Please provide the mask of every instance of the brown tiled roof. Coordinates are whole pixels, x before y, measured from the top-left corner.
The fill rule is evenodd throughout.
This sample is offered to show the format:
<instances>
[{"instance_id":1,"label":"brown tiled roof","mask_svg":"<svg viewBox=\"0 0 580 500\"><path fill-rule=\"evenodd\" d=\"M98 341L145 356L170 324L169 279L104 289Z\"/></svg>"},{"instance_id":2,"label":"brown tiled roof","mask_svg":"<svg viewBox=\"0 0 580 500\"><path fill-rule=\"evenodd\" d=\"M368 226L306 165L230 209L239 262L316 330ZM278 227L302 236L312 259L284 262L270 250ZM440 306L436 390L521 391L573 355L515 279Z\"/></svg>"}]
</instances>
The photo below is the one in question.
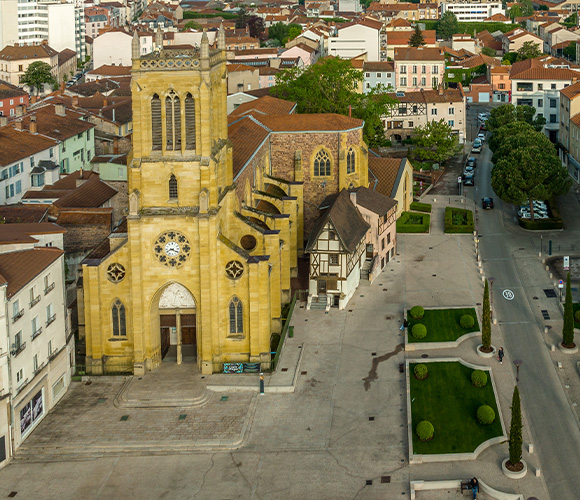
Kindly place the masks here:
<instances>
[{"instance_id":1,"label":"brown tiled roof","mask_svg":"<svg viewBox=\"0 0 580 500\"><path fill-rule=\"evenodd\" d=\"M122 99L101 109L102 116L107 119L118 124L124 124L128 123L132 121L132 101L129 97L129 99Z\"/></svg>"},{"instance_id":2,"label":"brown tiled roof","mask_svg":"<svg viewBox=\"0 0 580 500\"><path fill-rule=\"evenodd\" d=\"M32 205L14 204L16 205L0 206L0 223L4 224L21 223L38 223L45 219L48 209L46 205Z\"/></svg>"},{"instance_id":3,"label":"brown tiled roof","mask_svg":"<svg viewBox=\"0 0 580 500\"><path fill-rule=\"evenodd\" d=\"M18 131L10 124L0 128L0 166L6 166L29 156L45 150L58 144L54 139L37 134L32 134L26 130Z\"/></svg>"},{"instance_id":4,"label":"brown tiled roof","mask_svg":"<svg viewBox=\"0 0 580 500\"><path fill-rule=\"evenodd\" d=\"M460 89L446 88L447 89L437 90L423 90L421 91L424 97L426 103L435 103L458 102L463 102L463 94Z\"/></svg>"},{"instance_id":5,"label":"brown tiled roof","mask_svg":"<svg viewBox=\"0 0 580 500\"><path fill-rule=\"evenodd\" d=\"M570 122L574 124L579 127L580 127L580 113L575 115L571 118L570 117Z\"/></svg>"},{"instance_id":6,"label":"brown tiled roof","mask_svg":"<svg viewBox=\"0 0 580 500\"><path fill-rule=\"evenodd\" d=\"M0 233L0 244L15 243L37 241L30 235L52 234L65 233L64 229L51 222L44 222L40 223L23 223L3 224Z\"/></svg>"},{"instance_id":7,"label":"brown tiled roof","mask_svg":"<svg viewBox=\"0 0 580 500\"><path fill-rule=\"evenodd\" d=\"M262 76L273 76L278 74L281 70L277 68L269 67L259 67L259 75Z\"/></svg>"},{"instance_id":8,"label":"brown tiled roof","mask_svg":"<svg viewBox=\"0 0 580 500\"><path fill-rule=\"evenodd\" d=\"M338 25L338 30L340 30L352 26L358 25L362 25L379 31L382 27L382 22L369 18L364 18L362 19L350 22L344 23Z\"/></svg>"},{"instance_id":9,"label":"brown tiled roof","mask_svg":"<svg viewBox=\"0 0 580 500\"><path fill-rule=\"evenodd\" d=\"M386 215L388 211L397 205L397 201L378 192L366 187L359 187L354 190L356 193L356 205L359 205L367 209L380 216Z\"/></svg>"},{"instance_id":10,"label":"brown tiled roof","mask_svg":"<svg viewBox=\"0 0 580 500\"><path fill-rule=\"evenodd\" d=\"M36 115L38 133L52 138L61 141L65 140L87 131L95 127L95 125L87 121L81 119L85 114L69 109L65 109L65 115L61 116L56 114L54 105L45 105L47 106L36 107L29 113L22 118L23 126L30 129L30 120L32 115Z\"/></svg>"},{"instance_id":11,"label":"brown tiled roof","mask_svg":"<svg viewBox=\"0 0 580 500\"><path fill-rule=\"evenodd\" d=\"M117 191L107 184L101 181L97 177L82 184L77 188L66 194L53 203L54 206L59 207L81 208L82 207L99 207L116 195Z\"/></svg>"},{"instance_id":12,"label":"brown tiled roof","mask_svg":"<svg viewBox=\"0 0 580 500\"><path fill-rule=\"evenodd\" d=\"M390 198L396 194L397 181L407 160L406 157L402 159L398 158L378 157L372 154L369 154L368 161L368 167L377 180L376 191Z\"/></svg>"},{"instance_id":13,"label":"brown tiled roof","mask_svg":"<svg viewBox=\"0 0 580 500\"><path fill-rule=\"evenodd\" d=\"M99 174L88 170L78 170L63 177L56 181L53 185L49 186L52 190L68 190L75 189L77 185L77 180L84 180L86 181L94 177L99 179Z\"/></svg>"},{"instance_id":14,"label":"brown tiled roof","mask_svg":"<svg viewBox=\"0 0 580 500\"><path fill-rule=\"evenodd\" d=\"M411 31L387 31L387 46L402 45L407 45L411 36L413 33L412 29ZM424 30L423 32L424 40L427 45L432 45L436 43L436 30ZM442 50L438 48L436 49Z\"/></svg>"},{"instance_id":15,"label":"brown tiled roof","mask_svg":"<svg viewBox=\"0 0 580 500\"><path fill-rule=\"evenodd\" d=\"M418 47L418 48L413 47L395 48L394 56L395 61L431 61L438 60L442 61L445 59L444 52L441 48ZM389 35L387 35L388 40Z\"/></svg>"},{"instance_id":16,"label":"brown tiled roof","mask_svg":"<svg viewBox=\"0 0 580 500\"><path fill-rule=\"evenodd\" d=\"M484 22L490 21L497 22L502 22L511 21L509 18L504 15L500 13L497 13L485 19Z\"/></svg>"},{"instance_id":17,"label":"brown tiled roof","mask_svg":"<svg viewBox=\"0 0 580 500\"><path fill-rule=\"evenodd\" d=\"M0 99L29 96L27 92L20 88L2 80L0 80Z\"/></svg>"},{"instance_id":18,"label":"brown tiled roof","mask_svg":"<svg viewBox=\"0 0 580 500\"><path fill-rule=\"evenodd\" d=\"M271 131L278 132L318 131L341 131L362 128L363 124L363 120L358 119L331 113L324 114L298 114L284 115L262 116L256 118Z\"/></svg>"},{"instance_id":19,"label":"brown tiled roof","mask_svg":"<svg viewBox=\"0 0 580 500\"><path fill-rule=\"evenodd\" d=\"M561 90L560 93L570 99L574 99L580 95L580 81L579 81Z\"/></svg>"},{"instance_id":20,"label":"brown tiled roof","mask_svg":"<svg viewBox=\"0 0 580 500\"><path fill-rule=\"evenodd\" d=\"M6 45L0 52L0 59L12 61L16 60L49 58L57 55L59 53L45 44L39 44L31 45L20 44L16 45Z\"/></svg>"},{"instance_id":21,"label":"brown tiled roof","mask_svg":"<svg viewBox=\"0 0 580 500\"><path fill-rule=\"evenodd\" d=\"M293 113L296 107L296 103L267 95L251 101L242 104L235 109L229 116L240 116L251 112L255 112L266 115L287 115Z\"/></svg>"},{"instance_id":22,"label":"brown tiled roof","mask_svg":"<svg viewBox=\"0 0 580 500\"><path fill-rule=\"evenodd\" d=\"M58 53L58 65L60 66L64 64L66 62L75 57L76 57L76 52L73 50L67 48Z\"/></svg>"},{"instance_id":23,"label":"brown tiled roof","mask_svg":"<svg viewBox=\"0 0 580 500\"><path fill-rule=\"evenodd\" d=\"M119 76L130 76L131 72L131 66L104 65L101 66L87 73L89 74L94 75Z\"/></svg>"},{"instance_id":24,"label":"brown tiled roof","mask_svg":"<svg viewBox=\"0 0 580 500\"><path fill-rule=\"evenodd\" d=\"M545 67L547 63L545 62L544 57L540 57L516 62L512 66L510 77L512 79L519 79L564 80L571 80L574 78L578 79L578 72L564 68L555 68Z\"/></svg>"},{"instance_id":25,"label":"brown tiled roof","mask_svg":"<svg viewBox=\"0 0 580 500\"><path fill-rule=\"evenodd\" d=\"M310 251L327 222L331 222L335 229L338 237L344 247L349 253L353 253L360 242L364 237L370 226L363 218L360 213L352 203L348 191L343 189L334 200L330 199L331 205L326 208L322 214L315 222L308 241L306 249Z\"/></svg>"},{"instance_id":26,"label":"brown tiled roof","mask_svg":"<svg viewBox=\"0 0 580 500\"><path fill-rule=\"evenodd\" d=\"M44 270L57 260L65 252L56 248L44 247L27 250L11 252L0 254L0 274L5 278L8 283L7 290L7 296L11 297L28 284Z\"/></svg>"},{"instance_id":27,"label":"brown tiled roof","mask_svg":"<svg viewBox=\"0 0 580 500\"><path fill-rule=\"evenodd\" d=\"M410 22L404 19L400 18L393 18L387 25L387 27L410 27L412 26Z\"/></svg>"},{"instance_id":28,"label":"brown tiled roof","mask_svg":"<svg viewBox=\"0 0 580 500\"><path fill-rule=\"evenodd\" d=\"M107 163L123 165L127 165L127 156L126 152L125 154L120 154L98 155L94 156L91 160L91 163Z\"/></svg>"},{"instance_id":29,"label":"brown tiled roof","mask_svg":"<svg viewBox=\"0 0 580 500\"><path fill-rule=\"evenodd\" d=\"M98 81L90 82L72 86L67 88L66 92L74 94L77 94L88 97L93 95L98 92L107 93L112 90L122 88L129 88L130 84L130 77L121 77L113 79L103 78Z\"/></svg>"},{"instance_id":30,"label":"brown tiled roof","mask_svg":"<svg viewBox=\"0 0 580 500\"><path fill-rule=\"evenodd\" d=\"M381 62L364 62L363 69L364 71L375 72L394 72L394 61L383 61Z\"/></svg>"},{"instance_id":31,"label":"brown tiled roof","mask_svg":"<svg viewBox=\"0 0 580 500\"><path fill-rule=\"evenodd\" d=\"M498 74L500 73L505 74L509 74L511 70L511 65L499 65L491 68L490 70L492 74Z\"/></svg>"},{"instance_id":32,"label":"brown tiled roof","mask_svg":"<svg viewBox=\"0 0 580 500\"><path fill-rule=\"evenodd\" d=\"M269 132L260 124L250 117L243 117L228 126L228 139L233 143L233 173L234 177L239 173L269 134Z\"/></svg>"},{"instance_id":33,"label":"brown tiled roof","mask_svg":"<svg viewBox=\"0 0 580 500\"><path fill-rule=\"evenodd\" d=\"M476 55L466 59L456 64L466 68L475 68L484 64L486 64L490 67L497 66L501 65L501 61L499 59L481 54Z\"/></svg>"},{"instance_id":34,"label":"brown tiled roof","mask_svg":"<svg viewBox=\"0 0 580 500\"><path fill-rule=\"evenodd\" d=\"M269 55L278 56L278 49L274 48L257 48L255 49L246 49L244 50L236 49L233 51L235 55ZM243 59L237 59L237 61L243 61Z\"/></svg>"},{"instance_id":35,"label":"brown tiled roof","mask_svg":"<svg viewBox=\"0 0 580 500\"><path fill-rule=\"evenodd\" d=\"M250 71L255 71L258 69L255 67L249 66L244 64L236 63L232 64L228 64L227 66L227 70L229 74L229 72Z\"/></svg>"},{"instance_id":36,"label":"brown tiled roof","mask_svg":"<svg viewBox=\"0 0 580 500\"><path fill-rule=\"evenodd\" d=\"M56 223L63 226L78 225L110 225L112 216L112 208L85 208L79 209L75 208L69 209L64 208L60 210L57 219Z\"/></svg>"}]
</instances>

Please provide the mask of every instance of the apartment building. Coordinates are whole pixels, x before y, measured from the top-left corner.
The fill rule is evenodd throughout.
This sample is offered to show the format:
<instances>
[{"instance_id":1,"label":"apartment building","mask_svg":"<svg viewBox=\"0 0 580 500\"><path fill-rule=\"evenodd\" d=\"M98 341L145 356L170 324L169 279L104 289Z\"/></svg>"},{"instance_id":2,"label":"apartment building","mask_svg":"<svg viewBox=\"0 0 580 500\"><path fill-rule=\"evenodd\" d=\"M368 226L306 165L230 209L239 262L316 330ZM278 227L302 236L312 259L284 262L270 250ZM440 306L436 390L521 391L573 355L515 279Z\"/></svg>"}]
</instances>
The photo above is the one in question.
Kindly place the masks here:
<instances>
[{"instance_id":1,"label":"apartment building","mask_svg":"<svg viewBox=\"0 0 580 500\"><path fill-rule=\"evenodd\" d=\"M8 82L0 81L0 116L13 116L16 112L17 106L21 105L28 106L29 100L29 94L17 86L9 84Z\"/></svg>"},{"instance_id":2,"label":"apartment building","mask_svg":"<svg viewBox=\"0 0 580 500\"><path fill-rule=\"evenodd\" d=\"M559 143L559 154L564 166L566 166L570 174L576 182L580 182L580 82L576 82L560 91L560 120Z\"/></svg>"},{"instance_id":3,"label":"apartment building","mask_svg":"<svg viewBox=\"0 0 580 500\"><path fill-rule=\"evenodd\" d=\"M502 2L481 2L459 1L455 2L451 1L446 1L440 3L441 15L443 15L447 12L452 12L457 18L458 22L483 22L488 18L498 14L505 15L506 12L502 5Z\"/></svg>"},{"instance_id":4,"label":"apartment building","mask_svg":"<svg viewBox=\"0 0 580 500\"><path fill-rule=\"evenodd\" d=\"M437 48L417 47L419 48L407 47L394 50L394 61L396 85L396 89L403 92L423 90L437 87L444 80L445 64L445 53L443 49Z\"/></svg>"},{"instance_id":5,"label":"apartment building","mask_svg":"<svg viewBox=\"0 0 580 500\"><path fill-rule=\"evenodd\" d=\"M520 28L517 28L509 32L500 35L499 38L502 44L502 49L504 54L510 52L516 52L527 42L532 42L541 52L543 49L543 39L540 37Z\"/></svg>"},{"instance_id":6,"label":"apartment building","mask_svg":"<svg viewBox=\"0 0 580 500\"><path fill-rule=\"evenodd\" d=\"M375 61L384 60L380 58L380 33L383 26L381 22L370 18L365 18L359 20L339 25L335 36L330 37L328 41L329 55L349 59L360 55L366 52L368 61Z\"/></svg>"},{"instance_id":7,"label":"apartment building","mask_svg":"<svg viewBox=\"0 0 580 500\"><path fill-rule=\"evenodd\" d=\"M50 65L52 74L56 79L58 76L58 52L51 47L45 42L28 45L18 43L14 45L9 45L3 48L0 52L0 79L17 86L20 85L20 79L27 69L29 65L34 62L41 61Z\"/></svg>"},{"instance_id":8,"label":"apartment building","mask_svg":"<svg viewBox=\"0 0 580 500\"><path fill-rule=\"evenodd\" d=\"M384 61L380 62L363 62L363 69L364 76L363 85L363 92L367 93L376 86L380 84L391 91L396 90L396 83L394 63L393 61Z\"/></svg>"}]
</instances>

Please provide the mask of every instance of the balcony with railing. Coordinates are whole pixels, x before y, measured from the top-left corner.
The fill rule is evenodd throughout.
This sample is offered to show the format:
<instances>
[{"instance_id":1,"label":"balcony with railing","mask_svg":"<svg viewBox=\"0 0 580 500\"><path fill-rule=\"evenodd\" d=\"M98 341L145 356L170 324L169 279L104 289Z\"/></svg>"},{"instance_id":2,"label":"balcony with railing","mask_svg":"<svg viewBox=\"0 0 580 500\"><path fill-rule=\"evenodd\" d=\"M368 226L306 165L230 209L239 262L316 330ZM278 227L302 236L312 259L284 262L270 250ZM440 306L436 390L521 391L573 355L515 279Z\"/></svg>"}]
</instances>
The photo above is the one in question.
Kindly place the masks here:
<instances>
[{"instance_id":1,"label":"balcony with railing","mask_svg":"<svg viewBox=\"0 0 580 500\"><path fill-rule=\"evenodd\" d=\"M54 314L48 318L46 323L46 327L47 327L52 323L54 322L56 318L56 314Z\"/></svg>"},{"instance_id":2,"label":"balcony with railing","mask_svg":"<svg viewBox=\"0 0 580 500\"><path fill-rule=\"evenodd\" d=\"M30 303L30 308L34 307L36 304L40 302L41 298L41 297L39 294L37 297L33 299Z\"/></svg>"},{"instance_id":3,"label":"balcony with railing","mask_svg":"<svg viewBox=\"0 0 580 500\"><path fill-rule=\"evenodd\" d=\"M24 343L12 344L11 349L11 355L15 357L19 354L24 350L26 346L26 342L22 342Z\"/></svg>"},{"instance_id":4,"label":"balcony with railing","mask_svg":"<svg viewBox=\"0 0 580 500\"><path fill-rule=\"evenodd\" d=\"M24 309L22 309L15 315L14 315L12 319L13 323L17 321L19 319L24 315Z\"/></svg>"},{"instance_id":5,"label":"balcony with railing","mask_svg":"<svg viewBox=\"0 0 580 500\"><path fill-rule=\"evenodd\" d=\"M55 288L55 283L53 282L45 288L44 293L46 295Z\"/></svg>"},{"instance_id":6,"label":"balcony with railing","mask_svg":"<svg viewBox=\"0 0 580 500\"><path fill-rule=\"evenodd\" d=\"M42 332L42 327L39 327L37 330L32 333L32 340L33 340L39 336Z\"/></svg>"}]
</instances>

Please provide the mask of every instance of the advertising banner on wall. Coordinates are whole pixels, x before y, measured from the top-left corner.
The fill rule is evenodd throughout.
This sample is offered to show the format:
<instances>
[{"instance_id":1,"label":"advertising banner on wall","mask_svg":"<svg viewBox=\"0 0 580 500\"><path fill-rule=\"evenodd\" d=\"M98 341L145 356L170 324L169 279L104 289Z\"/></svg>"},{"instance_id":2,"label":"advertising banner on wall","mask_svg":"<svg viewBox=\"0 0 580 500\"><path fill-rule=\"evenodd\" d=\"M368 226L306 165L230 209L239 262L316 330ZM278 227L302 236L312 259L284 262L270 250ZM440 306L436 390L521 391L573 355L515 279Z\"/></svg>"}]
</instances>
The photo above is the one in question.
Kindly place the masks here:
<instances>
[{"instance_id":1,"label":"advertising banner on wall","mask_svg":"<svg viewBox=\"0 0 580 500\"><path fill-rule=\"evenodd\" d=\"M34 424L37 421L42 417L44 410L42 388L20 411L20 415L21 435L24 435Z\"/></svg>"}]
</instances>

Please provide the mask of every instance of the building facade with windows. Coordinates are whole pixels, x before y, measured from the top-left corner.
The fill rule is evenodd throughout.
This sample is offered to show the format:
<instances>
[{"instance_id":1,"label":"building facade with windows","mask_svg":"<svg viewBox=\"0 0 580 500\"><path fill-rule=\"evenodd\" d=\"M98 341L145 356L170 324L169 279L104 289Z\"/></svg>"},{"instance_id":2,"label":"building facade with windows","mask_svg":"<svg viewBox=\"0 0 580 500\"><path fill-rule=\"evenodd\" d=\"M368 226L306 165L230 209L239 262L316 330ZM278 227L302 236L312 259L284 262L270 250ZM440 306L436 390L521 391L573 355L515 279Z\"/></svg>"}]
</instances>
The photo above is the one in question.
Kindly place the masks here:
<instances>
[{"instance_id":1,"label":"building facade with windows","mask_svg":"<svg viewBox=\"0 0 580 500\"><path fill-rule=\"evenodd\" d=\"M576 82L560 91L560 118L559 145L559 155L563 164L568 170L571 176L576 182L580 182L580 82Z\"/></svg>"},{"instance_id":2,"label":"building facade with windows","mask_svg":"<svg viewBox=\"0 0 580 500\"><path fill-rule=\"evenodd\" d=\"M64 230L52 223L35 224L5 224L0 239L0 273L6 286L3 308L6 312L7 337L9 345L7 354L9 369L7 393L11 412L9 430L2 441L2 416L0 416L0 444L4 445L9 458L64 395L70 383L74 362L74 337L71 332L65 302L65 295L63 237Z\"/></svg>"},{"instance_id":3,"label":"building facade with windows","mask_svg":"<svg viewBox=\"0 0 580 500\"><path fill-rule=\"evenodd\" d=\"M394 54L394 59L396 86L396 90L401 92L425 90L438 87L444 80L445 66L445 53L441 48L413 47L395 49Z\"/></svg>"},{"instance_id":4,"label":"building facade with windows","mask_svg":"<svg viewBox=\"0 0 580 500\"><path fill-rule=\"evenodd\" d=\"M0 116L12 116L16 114L16 110L19 105L28 106L29 102L29 94L16 86L0 81Z\"/></svg>"},{"instance_id":5,"label":"building facade with windows","mask_svg":"<svg viewBox=\"0 0 580 500\"><path fill-rule=\"evenodd\" d=\"M363 75L364 73L363 90L365 94L377 85L381 84L390 91L395 90L396 86L395 70L393 61L371 62L367 62L365 61L363 65Z\"/></svg>"},{"instance_id":6,"label":"building facade with windows","mask_svg":"<svg viewBox=\"0 0 580 500\"><path fill-rule=\"evenodd\" d=\"M20 85L20 80L28 68L28 66L34 62L41 61L50 65L52 74L56 79L58 76L58 52L44 42L30 45L18 44L5 46L0 52L0 79L17 86Z\"/></svg>"},{"instance_id":7,"label":"building facade with windows","mask_svg":"<svg viewBox=\"0 0 580 500\"><path fill-rule=\"evenodd\" d=\"M440 3L441 15L443 15L447 12L452 12L457 18L458 22L481 22L497 14L501 14L505 16L506 12L502 5L502 2L476 2L462 1L452 2L446 1Z\"/></svg>"}]
</instances>

